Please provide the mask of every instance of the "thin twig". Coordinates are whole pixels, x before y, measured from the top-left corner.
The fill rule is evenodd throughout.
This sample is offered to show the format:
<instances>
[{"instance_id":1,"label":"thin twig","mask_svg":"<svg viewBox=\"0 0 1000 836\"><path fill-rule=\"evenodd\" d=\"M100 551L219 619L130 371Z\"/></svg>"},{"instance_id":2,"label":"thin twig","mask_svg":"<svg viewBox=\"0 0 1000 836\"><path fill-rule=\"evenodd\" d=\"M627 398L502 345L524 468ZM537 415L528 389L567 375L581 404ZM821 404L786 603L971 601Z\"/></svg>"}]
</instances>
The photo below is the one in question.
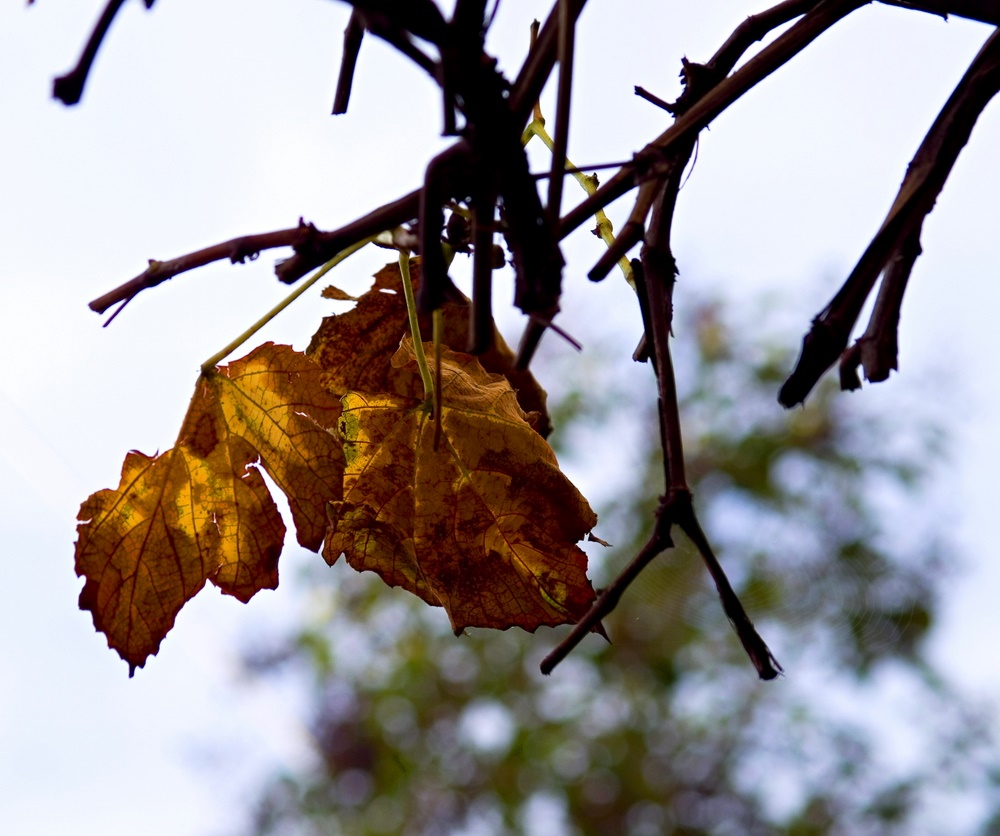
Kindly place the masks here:
<instances>
[{"instance_id":1,"label":"thin twig","mask_svg":"<svg viewBox=\"0 0 1000 836\"><path fill-rule=\"evenodd\" d=\"M786 0L758 14L748 16L744 22L737 27L729 37L704 66L706 71L714 75L723 77L729 74L743 55L754 43L758 42L775 29L810 11L818 5L817 0Z\"/></svg>"},{"instance_id":2,"label":"thin twig","mask_svg":"<svg viewBox=\"0 0 1000 836\"><path fill-rule=\"evenodd\" d=\"M165 261L150 260L147 269L132 279L89 303L89 308L98 313L103 313L116 304L128 302L142 291L156 286L182 273L226 258L233 263L242 263L256 258L261 251L281 247L304 246L308 239L319 234L315 227L300 220L299 225L292 228L254 235L243 236Z\"/></svg>"},{"instance_id":3,"label":"thin twig","mask_svg":"<svg viewBox=\"0 0 1000 836\"><path fill-rule=\"evenodd\" d=\"M656 96L641 86L635 85L634 90L635 94L658 107L670 113L674 113L674 105Z\"/></svg>"},{"instance_id":4,"label":"thin twig","mask_svg":"<svg viewBox=\"0 0 1000 836\"><path fill-rule=\"evenodd\" d=\"M565 171L573 176L588 195L593 194L600 185L596 174L586 174L602 168L616 168L632 163L620 163L578 167L567 158ZM522 142L526 144L533 137L538 137L551 152L555 142L545 129L545 120L538 105L535 109L535 116L522 135ZM610 247L616 239L612 222L602 209L595 213L596 228L592 231ZM629 260L624 257L617 261L626 281L634 288L634 281ZM544 176L550 176L547 172Z\"/></svg>"},{"instance_id":5,"label":"thin twig","mask_svg":"<svg viewBox=\"0 0 1000 836\"><path fill-rule=\"evenodd\" d=\"M689 493L684 503L676 502L675 519L677 524L695 545L715 583L724 611L761 679L770 680L777 678L783 669L759 634L744 608L712 550L707 538L701 528L694 511Z\"/></svg>"},{"instance_id":6,"label":"thin twig","mask_svg":"<svg viewBox=\"0 0 1000 836\"><path fill-rule=\"evenodd\" d=\"M670 243L671 226L683 169L682 163L669 176L655 202L645 243L641 254L648 309L647 337L651 339L659 398L659 412L666 487L663 501L664 513L686 533L699 552L716 585L723 608L760 677L765 680L776 678L781 668L755 629L713 552L697 520L686 478L676 384L669 344L672 332L673 292L677 270Z\"/></svg>"},{"instance_id":7,"label":"thin twig","mask_svg":"<svg viewBox=\"0 0 1000 836\"><path fill-rule=\"evenodd\" d=\"M404 249L400 249L398 257L402 284L406 304L411 337L415 357L422 380L425 401L432 401L434 394L434 381L426 360L420 327L415 296L413 290L410 269L410 253Z\"/></svg>"},{"instance_id":8,"label":"thin twig","mask_svg":"<svg viewBox=\"0 0 1000 836\"><path fill-rule=\"evenodd\" d=\"M604 279L617 263L626 258L629 250L644 239L646 217L660 188L660 180L646 180L641 186L629 217L623 225L617 238L600 257L588 274L589 279L596 282Z\"/></svg>"},{"instance_id":9,"label":"thin twig","mask_svg":"<svg viewBox=\"0 0 1000 836\"><path fill-rule=\"evenodd\" d=\"M534 50L538 37L539 31L541 24L536 18L530 25L529 30L529 57L532 50ZM532 115L533 121L537 121L543 125L545 121L540 108L540 101L536 98L532 107Z\"/></svg>"},{"instance_id":10,"label":"thin twig","mask_svg":"<svg viewBox=\"0 0 1000 836\"><path fill-rule=\"evenodd\" d=\"M443 310L439 308L432 312L432 336L434 352L433 414L434 422L433 449L435 453L439 448L442 435L443 420L442 401L442 355L444 339L443 334Z\"/></svg>"},{"instance_id":11,"label":"thin twig","mask_svg":"<svg viewBox=\"0 0 1000 836\"><path fill-rule=\"evenodd\" d=\"M590 609L555 648L542 661L540 667L541 672L547 675L589 634L599 628L601 621L615 609L626 589L656 557L666 549L673 546L673 542L670 538L671 521L659 511L653 533L638 554L610 585L601 592Z\"/></svg>"}]
</instances>

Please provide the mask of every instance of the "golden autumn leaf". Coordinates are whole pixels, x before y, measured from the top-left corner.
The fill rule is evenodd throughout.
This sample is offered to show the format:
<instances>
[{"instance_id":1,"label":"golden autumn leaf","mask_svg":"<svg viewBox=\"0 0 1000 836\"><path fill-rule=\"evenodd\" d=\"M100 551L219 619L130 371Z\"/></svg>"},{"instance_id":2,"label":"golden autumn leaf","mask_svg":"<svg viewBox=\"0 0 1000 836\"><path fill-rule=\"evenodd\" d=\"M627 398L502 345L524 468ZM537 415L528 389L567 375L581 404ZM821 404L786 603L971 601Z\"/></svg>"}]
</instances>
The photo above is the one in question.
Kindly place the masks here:
<instances>
[{"instance_id":1,"label":"golden autumn leaf","mask_svg":"<svg viewBox=\"0 0 1000 836\"><path fill-rule=\"evenodd\" d=\"M327 372L324 380L330 391L339 396L351 391L388 392L404 390L413 397L421 397L422 385L415 369L393 369L390 362L408 328L407 312L399 263L388 263L376 274L372 288L361 296L353 309L338 315L326 317L305 352ZM546 394L530 372L514 370L514 354L496 330L493 349L477 358L485 370L506 376L516 392L517 400L530 418L532 425L545 438L552 429L546 407ZM469 304L447 303L443 310L443 344L462 352L468 343ZM418 287L420 278L420 258L410 260L411 280ZM421 318L422 334L430 337L430 322Z\"/></svg>"},{"instance_id":2,"label":"golden autumn leaf","mask_svg":"<svg viewBox=\"0 0 1000 836\"><path fill-rule=\"evenodd\" d=\"M326 503L341 497L343 465L342 444L335 431L341 405L320 386L321 370L303 355L269 342L242 359L200 377L175 448L152 458L134 451L126 457L118 489L95 492L80 508L76 554L76 572L87 579L80 596L80 607L92 611L96 628L107 635L109 644L129 663L131 673L157 651L182 606L210 580L223 591L245 602L261 589L277 587L277 565L286 529L257 465L261 464L288 497L300 544L316 551L326 528Z\"/></svg>"},{"instance_id":3,"label":"golden autumn leaf","mask_svg":"<svg viewBox=\"0 0 1000 836\"><path fill-rule=\"evenodd\" d=\"M322 543L327 523L326 506L329 501L340 498L343 472L341 441L335 430L341 409L339 401L328 393L322 384L322 370L306 356L289 347L265 343L243 358L207 377L220 408L225 427L248 443L259 455L264 468L288 499L299 544L316 552Z\"/></svg>"},{"instance_id":4,"label":"golden autumn leaf","mask_svg":"<svg viewBox=\"0 0 1000 836\"><path fill-rule=\"evenodd\" d=\"M470 626L535 629L539 626L576 622L595 599L586 573L587 557L576 544L596 523L596 514L560 470L550 447L529 424L507 379L484 370L472 356L445 351L442 366L442 440L434 450L434 422L423 402L402 386L389 393L350 392L344 396L341 424L346 459L343 501L332 503L324 557L333 564L343 552L354 569L375 571L390 585L404 587L431 604L446 607L456 632ZM417 374L412 342L407 337L392 359L392 369Z\"/></svg>"}]
</instances>

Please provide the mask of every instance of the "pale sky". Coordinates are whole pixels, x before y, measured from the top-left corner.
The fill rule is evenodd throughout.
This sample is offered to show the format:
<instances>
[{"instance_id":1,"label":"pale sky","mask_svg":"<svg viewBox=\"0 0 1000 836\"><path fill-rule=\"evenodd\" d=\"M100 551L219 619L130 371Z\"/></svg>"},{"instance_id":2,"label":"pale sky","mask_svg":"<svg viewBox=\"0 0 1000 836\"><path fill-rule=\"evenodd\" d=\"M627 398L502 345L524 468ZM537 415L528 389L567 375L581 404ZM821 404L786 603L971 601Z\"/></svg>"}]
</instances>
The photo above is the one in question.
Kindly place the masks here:
<instances>
[{"instance_id":1,"label":"pale sky","mask_svg":"<svg viewBox=\"0 0 1000 836\"><path fill-rule=\"evenodd\" d=\"M329 230L417 187L427 159L441 147L439 98L428 77L373 39L365 40L348 116L329 116L348 6L327 0L225 0L126 4L99 56L80 105L70 110L50 98L51 79L72 67L104 2L39 0L30 9L13 2L0 7L0 232L2 236L0 441L0 635L0 831L15 834L208 834L236 826L230 805L275 764L295 765L305 752L303 737L278 686L245 687L237 679L236 655L251 638L294 620L295 596L289 585L258 595L247 607L208 588L186 606L160 651L134 678L75 602L82 584L73 571L74 520L80 503L94 490L115 486L126 451L151 452L172 446L200 364L289 291L272 276L275 251L246 266L212 265L141 294L107 330L86 303L142 271L147 259L172 257L243 233L285 228L302 216ZM697 165L681 195L674 239L682 274L676 303L684 304L685 285L719 289L736 301L765 290L788 290L781 316L803 332L846 275L882 221L913 153L950 91L989 34L989 26L874 5L855 13L724 114L702 138ZM915 396L934 402L953 420L954 452L943 489L967 570L950 584L934 656L970 690L995 703L1000 695L1000 671L985 648L1000 634L1000 550L994 534L1000 407L992 337L1000 304L1000 104L985 113L928 222L903 311L900 376L847 397L871 400L887 411ZM669 117L631 94L635 83L674 99L681 56L705 61L744 17L766 6L741 0L696 4L591 0L580 22L570 157L582 166L626 159L669 125ZM584 228L567 243L566 291L579 298L566 328L585 338L588 316L609 319L638 335L635 304L615 275L594 287L583 276L601 251ZM548 12L546 3L504 0L489 44L513 76L526 50L528 23ZM315 290L258 336L304 348L319 319L331 310ZM339 286L364 288L386 253L365 251L330 276ZM319 557L290 547L282 561L284 575ZM943 371L947 387L921 392L924 380ZM905 411L893 421L900 434L909 431ZM568 182L564 207L580 198ZM627 198L612 213L619 221L630 205Z\"/></svg>"}]
</instances>

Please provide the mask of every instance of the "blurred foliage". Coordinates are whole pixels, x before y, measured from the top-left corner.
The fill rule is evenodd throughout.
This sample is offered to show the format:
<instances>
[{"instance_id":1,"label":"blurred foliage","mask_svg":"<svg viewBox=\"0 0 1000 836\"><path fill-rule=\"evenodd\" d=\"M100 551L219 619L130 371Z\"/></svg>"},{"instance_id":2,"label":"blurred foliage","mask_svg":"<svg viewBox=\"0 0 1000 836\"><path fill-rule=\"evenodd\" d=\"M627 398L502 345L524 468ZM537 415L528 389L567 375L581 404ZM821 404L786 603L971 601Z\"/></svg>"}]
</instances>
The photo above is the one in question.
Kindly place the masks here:
<instances>
[{"instance_id":1,"label":"blurred foliage","mask_svg":"<svg viewBox=\"0 0 1000 836\"><path fill-rule=\"evenodd\" d=\"M949 566L923 491L942 448L941 430L910 412L905 444L894 443L889 421L845 410L845 397L821 387L806 408L783 413L773 399L790 358L727 324L719 307L704 304L692 319L678 323L679 380L693 382L682 394L689 476L703 520L741 598L788 674L773 684L759 683L723 616L705 570L684 543L649 567L606 623L613 645L592 636L546 679L537 664L561 631L477 631L453 637L444 614L371 577L337 569L309 575L311 603L299 633L281 645L252 651L247 668L263 676L292 677L310 689L315 763L297 773L278 776L261 792L252 829L258 834L690 834L961 833L954 811L971 809L980 819L997 809L997 771L985 723L946 686L924 654ZM604 498L598 534L617 543L613 549L589 548L596 585L614 575L645 541L662 476L656 449L656 417L648 395L625 390L613 370L573 391L553 393L560 458L595 465L587 437L628 444L639 491Z\"/></svg>"}]
</instances>

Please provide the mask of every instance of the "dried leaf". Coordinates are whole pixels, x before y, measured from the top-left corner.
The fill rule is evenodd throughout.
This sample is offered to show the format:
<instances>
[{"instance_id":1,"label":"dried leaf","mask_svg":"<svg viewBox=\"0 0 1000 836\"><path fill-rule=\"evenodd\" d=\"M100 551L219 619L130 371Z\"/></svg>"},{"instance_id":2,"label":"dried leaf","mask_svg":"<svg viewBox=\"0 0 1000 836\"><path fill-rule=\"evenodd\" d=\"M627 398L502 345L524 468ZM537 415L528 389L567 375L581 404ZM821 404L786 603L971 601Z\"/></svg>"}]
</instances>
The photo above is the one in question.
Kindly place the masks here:
<instances>
[{"instance_id":1,"label":"dried leaf","mask_svg":"<svg viewBox=\"0 0 1000 836\"><path fill-rule=\"evenodd\" d=\"M240 436L258 453L264 468L288 499L300 545L316 552L322 543L327 523L326 506L329 501L340 498L343 469L341 439L335 433L341 409L339 401L324 390L322 370L304 355L288 347L265 343L247 356L207 377L222 411L222 419L230 432Z\"/></svg>"},{"instance_id":2,"label":"dried leaf","mask_svg":"<svg viewBox=\"0 0 1000 836\"><path fill-rule=\"evenodd\" d=\"M118 489L95 492L80 508L76 556L77 573L86 578L79 605L93 613L95 625L133 670L155 653L183 605L210 580L223 591L247 602L260 589L277 587L277 564L286 530L257 465L259 461L289 498L300 543L315 550L323 540L327 502L341 497L343 458L339 437L332 433L341 407L320 385L320 369L289 347L265 344L244 358L200 378L175 448L153 458L134 451L126 457Z\"/></svg>"},{"instance_id":3,"label":"dried leaf","mask_svg":"<svg viewBox=\"0 0 1000 836\"><path fill-rule=\"evenodd\" d=\"M597 522L587 502L559 470L553 451L528 423L507 380L486 372L473 357L445 350L442 368L442 444L433 450L434 424L424 404L405 389L389 394L347 393L341 423L346 463L343 501L333 503L324 556L332 564L343 552L354 569L375 571L390 585L404 587L432 604L446 607L456 632L470 626L534 629L539 626L576 622L595 598L586 573L587 558L576 544ZM407 337L391 362L393 368L417 374L412 343Z\"/></svg>"},{"instance_id":4,"label":"dried leaf","mask_svg":"<svg viewBox=\"0 0 1000 836\"><path fill-rule=\"evenodd\" d=\"M336 286L331 285L323 289L321 293L322 298L325 298L338 301L357 301L357 297L351 295Z\"/></svg>"},{"instance_id":5,"label":"dried leaf","mask_svg":"<svg viewBox=\"0 0 1000 836\"><path fill-rule=\"evenodd\" d=\"M134 672L157 649L185 603L209 581L245 602L261 589L276 587L285 528L260 470L265 470L288 498L299 543L315 551L326 540L325 554L332 562L344 548L355 568L370 568L435 604L446 606L455 626L534 627L577 620L595 596L586 578L586 557L575 544L597 521L586 502L559 471L550 448L533 428L521 406L544 412L544 393L530 376L521 378L517 394L506 378L488 373L473 357L445 352L444 447L435 451L411 342L399 343L408 326L399 268L393 265L382 270L351 312L325 319L306 356L268 343L240 360L200 377L175 448L153 458L134 451L126 459L119 488L95 493L81 507L76 556L77 573L86 578L79 602ZM445 310L445 342L464 347L468 325L467 305ZM481 359L488 367L510 373L513 355L498 338L498 348ZM342 415L341 394L351 409ZM349 434L346 448L337 425Z\"/></svg>"},{"instance_id":6,"label":"dried leaf","mask_svg":"<svg viewBox=\"0 0 1000 836\"><path fill-rule=\"evenodd\" d=\"M374 392L400 391L401 386L411 396L420 397L422 386L418 375L393 369L390 362L408 328L407 313L398 263L389 263L376 274L373 287L359 298L356 307L342 314L325 318L306 352L326 371L325 383L331 391L339 396L351 391ZM531 423L544 438L552 430L546 407L546 394L531 373L514 369L514 353L496 330L494 348L478 358L485 370L506 376L515 390L521 407L535 419ZM443 344L462 352L468 343L469 306L448 303L443 310ZM420 259L410 260L411 278L416 289L420 279ZM431 333L430 320L421 320L421 332L428 340ZM401 374L410 376L406 382L399 379Z\"/></svg>"}]
</instances>

